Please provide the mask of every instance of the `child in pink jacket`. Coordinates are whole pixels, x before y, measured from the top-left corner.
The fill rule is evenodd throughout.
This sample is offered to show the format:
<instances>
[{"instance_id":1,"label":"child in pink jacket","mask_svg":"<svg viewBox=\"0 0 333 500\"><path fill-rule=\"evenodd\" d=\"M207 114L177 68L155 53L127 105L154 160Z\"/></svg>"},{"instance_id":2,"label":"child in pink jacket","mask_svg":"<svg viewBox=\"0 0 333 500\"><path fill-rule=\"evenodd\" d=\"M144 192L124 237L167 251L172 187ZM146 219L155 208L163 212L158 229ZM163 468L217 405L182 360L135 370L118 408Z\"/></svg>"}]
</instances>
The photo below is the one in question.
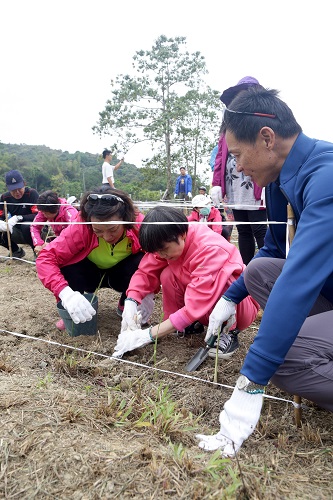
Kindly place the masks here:
<instances>
[{"instance_id":1,"label":"child in pink jacket","mask_svg":"<svg viewBox=\"0 0 333 500\"><path fill-rule=\"evenodd\" d=\"M51 224L55 222L57 223L64 222L66 223L75 221L78 215L77 209L71 205L67 203L66 199L59 198L56 192L48 190L40 194L37 203L38 212L30 228L31 235L34 247L34 251L37 256L49 241L44 241L41 236L42 224L33 224L36 223L50 223L49 227L51 228L56 238L63 231L69 224Z\"/></svg>"},{"instance_id":2,"label":"child in pink jacket","mask_svg":"<svg viewBox=\"0 0 333 500\"><path fill-rule=\"evenodd\" d=\"M188 326L198 323L208 326L209 316L218 300L228 288L240 275L245 268L238 249L222 237L203 224L189 225L186 217L182 211L172 207L158 206L148 212L140 229L139 240L143 250L147 252L142 259L137 270L132 277L127 290L121 330L113 356L120 357L126 352L154 341L156 337L161 338L176 331L185 331ZM147 295L159 292L162 285L164 319L160 324L143 330L137 327L137 307ZM260 305L249 295L237 307L236 317L237 327L242 330L248 327L255 319Z\"/></svg>"}]
</instances>

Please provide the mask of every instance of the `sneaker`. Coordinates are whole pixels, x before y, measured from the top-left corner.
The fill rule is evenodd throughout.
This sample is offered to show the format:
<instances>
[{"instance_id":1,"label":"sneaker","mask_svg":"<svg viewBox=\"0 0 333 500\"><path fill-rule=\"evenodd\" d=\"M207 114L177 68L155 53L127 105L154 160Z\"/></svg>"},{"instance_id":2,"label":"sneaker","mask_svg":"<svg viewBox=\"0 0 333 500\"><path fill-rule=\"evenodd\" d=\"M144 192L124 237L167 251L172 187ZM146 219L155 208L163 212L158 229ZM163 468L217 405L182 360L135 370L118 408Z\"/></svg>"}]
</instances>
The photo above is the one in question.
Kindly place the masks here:
<instances>
[{"instance_id":1,"label":"sneaker","mask_svg":"<svg viewBox=\"0 0 333 500\"><path fill-rule=\"evenodd\" d=\"M124 310L124 305L120 305L120 304L119 302L116 310L116 314L121 318L122 318L122 314Z\"/></svg>"},{"instance_id":2,"label":"sneaker","mask_svg":"<svg viewBox=\"0 0 333 500\"><path fill-rule=\"evenodd\" d=\"M174 335L180 338L181 338L185 336L191 335L195 334L194 335L200 334L204 332L204 325L203 325L198 321L196 321L187 327L182 331L177 331Z\"/></svg>"},{"instance_id":3,"label":"sneaker","mask_svg":"<svg viewBox=\"0 0 333 500\"><path fill-rule=\"evenodd\" d=\"M19 258L23 258L25 256L25 252L23 248L19 248L17 251L13 252L12 253L12 257Z\"/></svg>"},{"instance_id":4,"label":"sneaker","mask_svg":"<svg viewBox=\"0 0 333 500\"><path fill-rule=\"evenodd\" d=\"M65 330L66 328L63 320L61 319L57 321L56 324L57 329L61 330Z\"/></svg>"},{"instance_id":5,"label":"sneaker","mask_svg":"<svg viewBox=\"0 0 333 500\"><path fill-rule=\"evenodd\" d=\"M237 351L239 347L238 336L239 331L236 327L236 329L232 330L227 334L221 334L219 341L218 352L218 359L227 359L233 355ZM208 351L208 356L212 358L216 358L216 351L217 345Z\"/></svg>"}]
</instances>

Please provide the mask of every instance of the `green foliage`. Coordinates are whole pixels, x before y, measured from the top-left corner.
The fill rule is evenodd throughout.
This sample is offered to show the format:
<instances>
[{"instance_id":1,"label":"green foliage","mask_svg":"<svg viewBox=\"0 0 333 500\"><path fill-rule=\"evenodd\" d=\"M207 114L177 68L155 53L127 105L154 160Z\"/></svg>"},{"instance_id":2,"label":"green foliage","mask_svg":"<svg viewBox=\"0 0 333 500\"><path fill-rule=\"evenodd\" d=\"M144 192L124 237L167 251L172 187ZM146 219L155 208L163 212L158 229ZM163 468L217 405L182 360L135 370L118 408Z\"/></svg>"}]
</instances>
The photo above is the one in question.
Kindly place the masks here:
<instances>
[{"instance_id":1,"label":"green foliage","mask_svg":"<svg viewBox=\"0 0 333 500\"><path fill-rule=\"evenodd\" d=\"M156 168L164 185L171 192L174 185L174 174L183 165L194 178L193 192L195 191L197 170L203 156L208 155L213 147L212 141L219 123L220 104L217 93L204 84L203 77L207 72L204 57L198 52L190 54L186 51L186 41L185 37L168 38L162 34L156 41L151 51L137 51L133 58L133 66L137 76L119 75L111 83L111 96L100 116L98 123L93 128L95 133L107 135L116 141L114 147L127 152L133 145L144 141L152 145L153 157L146 160L147 167Z\"/></svg>"}]
</instances>

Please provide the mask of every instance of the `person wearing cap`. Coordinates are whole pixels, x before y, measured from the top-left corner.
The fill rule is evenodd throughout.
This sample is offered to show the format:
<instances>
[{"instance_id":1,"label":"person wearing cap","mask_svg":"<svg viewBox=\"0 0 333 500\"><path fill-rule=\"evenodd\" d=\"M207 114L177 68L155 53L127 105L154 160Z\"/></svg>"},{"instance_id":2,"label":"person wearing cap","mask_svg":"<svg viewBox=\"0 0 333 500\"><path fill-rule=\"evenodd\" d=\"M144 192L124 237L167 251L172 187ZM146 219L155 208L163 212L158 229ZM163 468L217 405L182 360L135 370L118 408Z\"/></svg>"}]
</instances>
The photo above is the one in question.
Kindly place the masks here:
<instances>
[{"instance_id":1,"label":"person wearing cap","mask_svg":"<svg viewBox=\"0 0 333 500\"><path fill-rule=\"evenodd\" d=\"M31 236L29 224L21 224L21 222L32 222L38 210L36 205L38 197L38 192L34 189L26 186L22 174L17 170L11 170L5 174L5 182L8 191L1 195L0 200L0 244L9 250L9 245L4 201L6 203L7 208L8 228L10 233L10 240L12 252L12 256L16 258L22 258L26 255L23 248L18 246L18 244L28 244L33 250L34 247Z\"/></svg>"},{"instance_id":2,"label":"person wearing cap","mask_svg":"<svg viewBox=\"0 0 333 500\"><path fill-rule=\"evenodd\" d=\"M206 223L210 229L219 234L222 234L222 218L220 213L218 209L212 206L212 201L210 197L200 194L193 197L192 202L193 210L187 218L189 222L195 221L197 222ZM213 222L218 224L208 224Z\"/></svg>"},{"instance_id":3,"label":"person wearing cap","mask_svg":"<svg viewBox=\"0 0 333 500\"><path fill-rule=\"evenodd\" d=\"M179 198L177 199L189 201L192 197L192 179L190 175L186 174L186 170L184 167L180 167L180 175L177 177L176 182L175 190L174 194L174 198Z\"/></svg>"},{"instance_id":4,"label":"person wearing cap","mask_svg":"<svg viewBox=\"0 0 333 500\"><path fill-rule=\"evenodd\" d=\"M102 187L106 190L110 188L114 188L114 172L119 169L124 161L124 157L122 157L120 161L115 165L111 165L112 158L112 154L110 150L105 149L102 154L104 161L102 167Z\"/></svg>"},{"instance_id":5,"label":"person wearing cap","mask_svg":"<svg viewBox=\"0 0 333 500\"><path fill-rule=\"evenodd\" d=\"M216 298L243 272L244 266L238 249L216 233L212 231L204 224L189 224L182 210L172 207L156 206L148 212L140 229L139 238L142 249L146 252L139 265L138 270L134 273L127 289L121 329L113 356L121 357L124 353L153 342L178 331L181 335L202 333L216 302ZM138 305L147 294L156 293L162 289L163 311L163 322L148 328L142 329L137 326ZM238 326L243 329L248 327L256 317L259 306L249 295L236 312ZM232 318L228 327L232 326L234 322Z\"/></svg>"},{"instance_id":6,"label":"person wearing cap","mask_svg":"<svg viewBox=\"0 0 333 500\"><path fill-rule=\"evenodd\" d=\"M234 309L250 294L259 302L264 312L257 334L247 353L233 392L220 415L220 431L214 435L199 435L199 446L208 451L220 449L224 455L234 455L254 430L260 417L266 386L270 382L287 393L302 397L333 413L333 275L332 271L333 239L333 143L306 137L288 105L278 97L278 91L255 86L248 89L234 98L224 116L224 129L229 151L235 155L237 171L249 175L260 186L266 188L266 201L271 220L284 224L270 224L264 244L240 277L228 289L216 305L210 317L208 331L215 331L234 314ZM289 229L290 239L287 247L286 225Z\"/></svg>"},{"instance_id":7,"label":"person wearing cap","mask_svg":"<svg viewBox=\"0 0 333 500\"><path fill-rule=\"evenodd\" d=\"M214 205L219 206L222 201L226 201L227 205L232 205L232 210L235 221L240 222L236 225L238 233L238 244L244 263L248 264L254 255L256 250L256 243L259 250L264 244L264 240L267 228L267 225L261 223L267 221L267 215L263 200L263 190L252 180L250 176L246 176L243 172L237 172L236 167L236 161L233 155L229 154L224 134L220 132L220 137L218 145L218 150L215 161L213 179L210 194L213 200ZM225 90L219 99L228 107L233 98L241 92L252 86L260 86L258 80L250 76L246 76L239 81L236 85ZM240 224L245 221L248 224Z\"/></svg>"}]
</instances>

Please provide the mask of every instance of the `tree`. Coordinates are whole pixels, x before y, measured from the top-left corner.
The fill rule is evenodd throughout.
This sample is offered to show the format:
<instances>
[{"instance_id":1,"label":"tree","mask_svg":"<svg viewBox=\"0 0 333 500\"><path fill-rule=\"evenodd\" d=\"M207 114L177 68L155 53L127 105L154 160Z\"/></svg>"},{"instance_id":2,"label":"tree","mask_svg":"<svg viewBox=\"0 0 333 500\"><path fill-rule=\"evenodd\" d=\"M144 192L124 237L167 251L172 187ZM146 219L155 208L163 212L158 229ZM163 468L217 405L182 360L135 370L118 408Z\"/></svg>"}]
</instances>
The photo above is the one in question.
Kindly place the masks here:
<instances>
[{"instance_id":1,"label":"tree","mask_svg":"<svg viewBox=\"0 0 333 500\"><path fill-rule=\"evenodd\" d=\"M111 82L112 94L100 116L98 123L92 128L95 133L110 135L115 142L113 149L127 151L136 144L144 141L151 144L153 155L144 161L147 166L154 169L153 173L156 177L164 174L167 190L172 190L173 172L183 166L195 177L199 159L204 155L208 155L213 147L212 140L220 121L219 115L220 105L217 92L204 85L203 77L207 72L204 57L198 52L190 54L185 49L186 37L167 38L163 35L158 38L150 51L137 51L133 58L133 66L138 76L119 75Z\"/></svg>"}]
</instances>

